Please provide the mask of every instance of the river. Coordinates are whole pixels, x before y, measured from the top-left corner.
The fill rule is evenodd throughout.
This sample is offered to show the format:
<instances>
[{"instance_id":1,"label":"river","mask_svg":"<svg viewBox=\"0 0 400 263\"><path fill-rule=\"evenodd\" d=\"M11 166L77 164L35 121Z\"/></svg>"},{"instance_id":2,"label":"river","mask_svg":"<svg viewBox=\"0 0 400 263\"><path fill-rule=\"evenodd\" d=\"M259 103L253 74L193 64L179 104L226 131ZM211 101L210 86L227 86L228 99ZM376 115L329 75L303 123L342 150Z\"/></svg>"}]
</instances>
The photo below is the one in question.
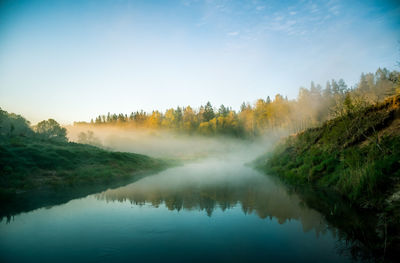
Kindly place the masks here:
<instances>
[{"instance_id":1,"label":"river","mask_svg":"<svg viewBox=\"0 0 400 263\"><path fill-rule=\"evenodd\" d=\"M0 224L0 261L5 262L169 262L345 262L350 260L346 251L344 241L338 237L337 230L328 224L320 213L308 207L296 193L291 192L280 182L247 166L239 158L213 158L188 163L143 178L127 185L93 194L58 205L44 207L14 215L10 220L2 220Z\"/></svg>"}]
</instances>

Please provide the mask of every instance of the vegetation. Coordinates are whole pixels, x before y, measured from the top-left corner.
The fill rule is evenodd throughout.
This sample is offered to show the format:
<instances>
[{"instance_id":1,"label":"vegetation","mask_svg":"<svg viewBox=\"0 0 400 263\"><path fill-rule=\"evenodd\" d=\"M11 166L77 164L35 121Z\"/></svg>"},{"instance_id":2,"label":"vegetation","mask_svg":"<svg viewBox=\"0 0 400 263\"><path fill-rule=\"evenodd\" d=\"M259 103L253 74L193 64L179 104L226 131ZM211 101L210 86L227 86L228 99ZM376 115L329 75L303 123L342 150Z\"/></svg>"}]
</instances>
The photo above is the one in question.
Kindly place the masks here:
<instances>
[{"instance_id":1,"label":"vegetation","mask_svg":"<svg viewBox=\"0 0 400 263\"><path fill-rule=\"evenodd\" d=\"M56 186L80 185L103 182L109 182L118 179L131 177L141 171L159 169L167 165L164 161L137 154L108 151L89 145L67 142L66 131L55 120L41 121L32 131L27 120L20 116L0 110L0 192L3 196L17 191Z\"/></svg>"},{"instance_id":2,"label":"vegetation","mask_svg":"<svg viewBox=\"0 0 400 263\"><path fill-rule=\"evenodd\" d=\"M44 120L38 123L34 128L38 136L45 139L49 139L58 141L62 141L66 142L67 141L67 137L66 136L67 132L65 128L61 127L54 119L50 119L48 120Z\"/></svg>"},{"instance_id":3,"label":"vegetation","mask_svg":"<svg viewBox=\"0 0 400 263\"><path fill-rule=\"evenodd\" d=\"M278 146L272 154L268 154L266 161L263 165L270 170L282 176L285 180L295 183L313 183L317 185L332 187L351 200L366 205L381 200L374 200L373 198L384 198L383 194L400 179L400 94L376 105L350 111L344 115L326 122L320 127L310 129L290 137ZM350 101L349 107L356 108Z\"/></svg>"},{"instance_id":4,"label":"vegetation","mask_svg":"<svg viewBox=\"0 0 400 263\"><path fill-rule=\"evenodd\" d=\"M99 139L96 137L95 136L93 131L88 130L87 132L81 132L78 134L78 138L77 142L79 143L92 145L101 147L102 145Z\"/></svg>"},{"instance_id":5,"label":"vegetation","mask_svg":"<svg viewBox=\"0 0 400 263\"><path fill-rule=\"evenodd\" d=\"M393 80L398 78L399 73L395 71L391 72L386 69L379 69L374 73L362 74L359 83L350 89L341 78L339 81L332 80L327 82L324 88L320 85L312 82L309 89L300 87L297 99L289 100L278 93L273 100L269 96L265 99L259 99L252 105L243 102L238 113L230 107L222 105L216 110L209 102L197 109L190 106L184 107L170 108L163 113L158 111L147 113L143 111L138 111L127 114L112 114L100 115L89 123L83 122L75 122L75 125L97 126L112 126L125 127L129 129L145 128L150 129L164 129L191 134L200 134L209 136L218 135L226 135L243 138L252 138L266 133L272 130L283 129L293 132L299 132L310 127L315 127L336 116L332 108L341 108L348 93L353 96L362 97L365 102L369 104L380 101L389 95L395 94L397 87Z\"/></svg>"},{"instance_id":6,"label":"vegetation","mask_svg":"<svg viewBox=\"0 0 400 263\"><path fill-rule=\"evenodd\" d=\"M350 202L353 206L374 211L380 220L376 223L377 231L383 234L383 241L378 245L382 252L390 245L398 246L400 242L400 186L400 94L388 98L378 104L367 106L360 100L351 97L351 94L347 94L338 117L328 121L319 127L313 128L292 136L279 144L273 152L261 157L256 161L256 165L265 172L275 174L291 185L302 185L309 184L334 191Z\"/></svg>"}]
</instances>

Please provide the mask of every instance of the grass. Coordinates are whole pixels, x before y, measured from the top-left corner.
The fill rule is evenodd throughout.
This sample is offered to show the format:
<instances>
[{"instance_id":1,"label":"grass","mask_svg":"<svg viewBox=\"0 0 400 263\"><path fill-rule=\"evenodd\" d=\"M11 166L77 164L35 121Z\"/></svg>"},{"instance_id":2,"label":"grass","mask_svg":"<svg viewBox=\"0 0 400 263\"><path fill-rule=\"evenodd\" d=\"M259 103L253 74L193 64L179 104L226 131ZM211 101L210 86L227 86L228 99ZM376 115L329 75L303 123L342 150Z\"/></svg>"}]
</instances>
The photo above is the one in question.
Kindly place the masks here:
<instances>
[{"instance_id":1,"label":"grass","mask_svg":"<svg viewBox=\"0 0 400 263\"><path fill-rule=\"evenodd\" d=\"M300 134L288 138L278 146L273 152L259 158L256 162L258 167L269 173L274 173L290 184L311 184L322 187L328 187L334 189L349 200L360 205L368 203L375 206L388 196L400 179L400 131L388 135L384 132L398 118L400 95L396 99L364 109L359 112L346 115L327 122L320 127L307 130Z\"/></svg>"},{"instance_id":2,"label":"grass","mask_svg":"<svg viewBox=\"0 0 400 263\"><path fill-rule=\"evenodd\" d=\"M120 179L126 179L144 171L162 169L169 164L165 161L138 154L118 152L111 152L89 145L40 139L34 136L14 136L10 137L2 136L0 140L0 193L4 194L41 188L52 187L59 187L111 182Z\"/></svg>"},{"instance_id":3,"label":"grass","mask_svg":"<svg viewBox=\"0 0 400 263\"><path fill-rule=\"evenodd\" d=\"M301 133L285 139L271 152L259 157L254 163L258 168L266 173L278 176L291 187L295 187L301 195L312 201L313 207L323 213L332 224L346 230L346 235L351 240L361 240L364 245L377 256L377 261L389 261L397 256L397 252L400 247L400 101L400 94L382 103L355 111L326 122L320 127L309 129ZM347 211L344 217L335 216L334 212L340 202L317 198L318 193L325 190L334 193L358 211L366 211L374 216L359 224L364 225L372 225L371 236L365 236L365 228L360 226L360 232L350 218L346 223Z\"/></svg>"}]
</instances>

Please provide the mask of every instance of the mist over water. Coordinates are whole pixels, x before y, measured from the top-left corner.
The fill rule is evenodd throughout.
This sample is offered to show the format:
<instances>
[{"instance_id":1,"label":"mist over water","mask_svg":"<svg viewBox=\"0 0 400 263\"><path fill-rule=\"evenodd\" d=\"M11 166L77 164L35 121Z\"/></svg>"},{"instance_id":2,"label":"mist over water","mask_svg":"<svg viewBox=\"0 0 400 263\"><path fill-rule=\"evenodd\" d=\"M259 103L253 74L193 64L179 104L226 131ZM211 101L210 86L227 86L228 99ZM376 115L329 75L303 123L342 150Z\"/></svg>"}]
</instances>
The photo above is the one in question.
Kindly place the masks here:
<instances>
[{"instance_id":1,"label":"mist over water","mask_svg":"<svg viewBox=\"0 0 400 263\"><path fill-rule=\"evenodd\" d=\"M127 202L137 205L150 205L154 207L164 205L170 210L187 210L202 211L211 217L214 210L227 210L240 207L244 214L255 214L261 218L276 218L280 224L292 219L301 221L304 231L315 230L317 234L326 230L326 224L320 214L304 205L297 195L288 193L283 185L269 177L267 177L252 169L243 165L239 158L233 155L223 159L206 159L168 170L123 187L106 191L96 195L99 200Z\"/></svg>"},{"instance_id":2,"label":"mist over water","mask_svg":"<svg viewBox=\"0 0 400 263\"><path fill-rule=\"evenodd\" d=\"M160 130L148 130L144 129L128 130L116 127L89 127L104 146L112 150L139 153L162 158L178 158L184 161L184 165L168 169L155 175L146 177L134 183L115 189L111 189L95 195L98 200L126 202L141 206L148 205L155 207L164 206L171 210L202 211L210 217L215 210L223 210L239 208L246 214L255 214L262 219L269 218L276 218L280 224L293 220L300 221L304 231L315 230L316 235L326 231L326 223L319 213L307 207L296 194L288 192L284 185L275 178L263 175L246 164L272 148L279 139L288 134L288 130L279 130L269 133L254 140L247 140L224 137L207 137L192 135L187 135ZM69 126L68 130L70 139L76 140L78 133L88 131L83 127Z\"/></svg>"},{"instance_id":3,"label":"mist over water","mask_svg":"<svg viewBox=\"0 0 400 263\"><path fill-rule=\"evenodd\" d=\"M213 137L189 136L163 131L139 130L127 130L104 127L92 130L104 149L144 154L154 157L177 159L182 161L179 165L151 175L121 187L110 189L62 204L15 215L11 220L0 222L0 259L4 261L26 261L32 258L40 258L42 262L69 262L78 260L102 262L124 262L128 261L151 262L202 262L206 261L235 262L257 262L261 259L276 261L302 261L345 262L349 259L346 253L338 253L337 247L345 247L337 229L329 225L324 216L308 206L297 194L290 191L275 178L260 173L247 164L269 149L284 133L280 132L253 140ZM79 133L88 131L79 127L68 127L69 140L77 140ZM65 246L70 248L67 252Z\"/></svg>"},{"instance_id":4,"label":"mist over water","mask_svg":"<svg viewBox=\"0 0 400 263\"><path fill-rule=\"evenodd\" d=\"M338 254L336 248L344 243L338 239L335 228L331 228L320 213L310 208L295 194L288 191L281 183L250 168L244 164L253 159L257 149L256 144L249 144L247 152L244 144L237 143L228 146L223 153L207 152L207 156L146 177L122 187L111 189L57 206L40 209L15 216L11 222L0 222L0 254L3 260L25 261L29 258L40 258L45 262L68 262L76 260L78 256L80 260L102 262L114 261L119 262L131 261L150 262L202 262L206 261L237 262L256 262L265 260L296 261L309 262L313 260L328 262L348 261L347 256ZM73 244L67 252L62 244ZM215 140L215 144L226 143ZM40 245L34 240L41 240ZM231 149L241 150L236 152Z\"/></svg>"},{"instance_id":5,"label":"mist over water","mask_svg":"<svg viewBox=\"0 0 400 263\"><path fill-rule=\"evenodd\" d=\"M183 160L190 160L207 157L236 159L242 162L248 162L253 160L261 154L266 152L280 138L288 134L286 130L279 130L269 133L265 136L261 136L253 140L248 140L219 136L211 137L195 135L188 135L165 130L137 129L127 129L115 127L97 127L67 126L68 136L71 141L78 141L79 133L83 132L92 131L103 147L116 151L120 151L136 153L148 155L152 157L167 158L175 158Z\"/></svg>"}]
</instances>

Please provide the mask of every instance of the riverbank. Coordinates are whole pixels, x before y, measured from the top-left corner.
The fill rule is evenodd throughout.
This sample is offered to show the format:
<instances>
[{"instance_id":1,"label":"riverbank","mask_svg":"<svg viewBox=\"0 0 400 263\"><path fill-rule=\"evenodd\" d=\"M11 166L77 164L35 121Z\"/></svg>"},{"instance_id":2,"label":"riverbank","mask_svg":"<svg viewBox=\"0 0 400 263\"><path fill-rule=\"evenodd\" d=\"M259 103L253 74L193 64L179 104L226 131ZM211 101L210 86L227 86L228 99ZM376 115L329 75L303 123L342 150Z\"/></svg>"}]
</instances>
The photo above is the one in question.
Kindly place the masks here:
<instances>
[{"instance_id":1,"label":"riverbank","mask_svg":"<svg viewBox=\"0 0 400 263\"><path fill-rule=\"evenodd\" d=\"M324 123L321 127L309 129L299 134L291 136L279 144L272 152L258 158L255 162L256 167L266 173L276 175L289 185L294 185L298 188L311 186L321 189L329 189L358 209L368 210L374 212L379 220L375 224L376 230L381 236L381 242L378 249L382 251L383 259L390 246L392 251L396 251L400 243L400 106L400 94L388 99L381 103L364 108L353 108L341 116ZM332 211L336 208L332 207Z\"/></svg>"},{"instance_id":2,"label":"riverbank","mask_svg":"<svg viewBox=\"0 0 400 263\"><path fill-rule=\"evenodd\" d=\"M172 164L164 160L151 158L147 156L138 154L119 152L113 152L89 145L51 140L45 140L32 136L19 136L7 137L3 136L0 141L0 163L2 164L0 184L0 190L2 199L7 198L18 193L33 190L53 188L61 188L99 184L111 183L120 180L124 180L131 179L145 172L161 170Z\"/></svg>"}]
</instances>

